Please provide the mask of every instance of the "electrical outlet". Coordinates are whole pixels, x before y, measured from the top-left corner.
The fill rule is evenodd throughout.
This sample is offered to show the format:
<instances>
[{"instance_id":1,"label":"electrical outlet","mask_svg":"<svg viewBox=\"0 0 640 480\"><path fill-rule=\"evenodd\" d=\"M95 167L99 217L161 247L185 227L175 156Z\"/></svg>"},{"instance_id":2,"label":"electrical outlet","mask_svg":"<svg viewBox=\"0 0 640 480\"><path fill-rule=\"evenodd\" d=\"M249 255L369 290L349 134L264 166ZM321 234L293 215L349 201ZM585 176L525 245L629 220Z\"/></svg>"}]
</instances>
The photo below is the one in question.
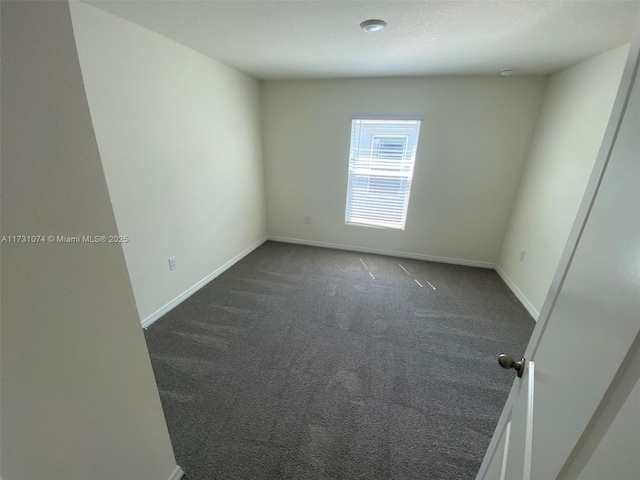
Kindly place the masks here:
<instances>
[{"instance_id":1,"label":"electrical outlet","mask_svg":"<svg viewBox=\"0 0 640 480\"><path fill-rule=\"evenodd\" d=\"M522 262L523 262L523 261L525 257L526 253L523 249L520 253L519 257L519 261Z\"/></svg>"},{"instance_id":2,"label":"electrical outlet","mask_svg":"<svg viewBox=\"0 0 640 480\"><path fill-rule=\"evenodd\" d=\"M168 258L169 266L170 270L172 271L176 269L177 267L177 261L175 256Z\"/></svg>"},{"instance_id":3,"label":"electrical outlet","mask_svg":"<svg viewBox=\"0 0 640 480\"><path fill-rule=\"evenodd\" d=\"M311 224L311 218L309 216L305 216L305 224Z\"/></svg>"}]
</instances>

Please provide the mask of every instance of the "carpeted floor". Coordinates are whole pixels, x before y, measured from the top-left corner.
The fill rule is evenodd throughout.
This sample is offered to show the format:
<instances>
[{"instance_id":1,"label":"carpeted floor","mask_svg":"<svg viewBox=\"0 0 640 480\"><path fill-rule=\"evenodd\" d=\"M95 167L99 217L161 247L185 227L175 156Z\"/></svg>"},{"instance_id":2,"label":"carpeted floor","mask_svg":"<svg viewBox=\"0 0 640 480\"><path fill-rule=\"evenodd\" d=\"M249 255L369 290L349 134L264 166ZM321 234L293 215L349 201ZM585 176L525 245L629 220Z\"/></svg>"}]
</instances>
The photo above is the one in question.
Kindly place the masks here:
<instances>
[{"instance_id":1,"label":"carpeted floor","mask_svg":"<svg viewBox=\"0 0 640 480\"><path fill-rule=\"evenodd\" d=\"M535 323L493 270L482 269L286 244L269 241L152 325L145 334L177 462L185 471L187 480L216 479L345 479L474 479L515 376L499 367L496 359L502 351L516 356L523 353Z\"/></svg>"}]
</instances>

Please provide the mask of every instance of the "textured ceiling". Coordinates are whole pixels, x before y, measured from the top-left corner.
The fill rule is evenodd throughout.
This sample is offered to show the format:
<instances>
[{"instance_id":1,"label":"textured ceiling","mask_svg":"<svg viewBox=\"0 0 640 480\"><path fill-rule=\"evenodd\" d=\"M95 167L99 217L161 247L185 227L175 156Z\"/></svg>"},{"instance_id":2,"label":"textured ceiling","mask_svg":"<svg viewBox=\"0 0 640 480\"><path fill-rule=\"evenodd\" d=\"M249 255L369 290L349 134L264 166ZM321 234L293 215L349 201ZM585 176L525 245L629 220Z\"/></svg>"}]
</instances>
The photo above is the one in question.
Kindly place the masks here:
<instances>
[{"instance_id":1,"label":"textured ceiling","mask_svg":"<svg viewBox=\"0 0 640 480\"><path fill-rule=\"evenodd\" d=\"M640 1L525 1L509 0L445 1L289 0L127 1L102 0L85 2L155 31L202 53L261 79L470 74L498 74L501 68L515 68L516 74L552 72L629 41L640 12ZM373 34L362 32L359 23L370 18L383 18L389 25L384 31Z\"/></svg>"}]
</instances>

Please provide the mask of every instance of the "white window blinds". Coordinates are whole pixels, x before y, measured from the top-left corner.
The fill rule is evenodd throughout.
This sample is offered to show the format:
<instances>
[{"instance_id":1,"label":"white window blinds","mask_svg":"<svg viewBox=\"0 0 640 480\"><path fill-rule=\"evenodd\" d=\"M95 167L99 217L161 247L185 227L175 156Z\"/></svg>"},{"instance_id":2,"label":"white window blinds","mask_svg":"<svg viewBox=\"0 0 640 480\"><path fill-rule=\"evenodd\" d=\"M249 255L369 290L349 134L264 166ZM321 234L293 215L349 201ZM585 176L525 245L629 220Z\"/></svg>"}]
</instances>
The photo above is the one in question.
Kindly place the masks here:
<instances>
[{"instance_id":1,"label":"white window blinds","mask_svg":"<svg viewBox=\"0 0 640 480\"><path fill-rule=\"evenodd\" d=\"M399 119L352 119L346 215L345 222L352 224L359 224L404 230L414 164L421 120Z\"/></svg>"}]
</instances>

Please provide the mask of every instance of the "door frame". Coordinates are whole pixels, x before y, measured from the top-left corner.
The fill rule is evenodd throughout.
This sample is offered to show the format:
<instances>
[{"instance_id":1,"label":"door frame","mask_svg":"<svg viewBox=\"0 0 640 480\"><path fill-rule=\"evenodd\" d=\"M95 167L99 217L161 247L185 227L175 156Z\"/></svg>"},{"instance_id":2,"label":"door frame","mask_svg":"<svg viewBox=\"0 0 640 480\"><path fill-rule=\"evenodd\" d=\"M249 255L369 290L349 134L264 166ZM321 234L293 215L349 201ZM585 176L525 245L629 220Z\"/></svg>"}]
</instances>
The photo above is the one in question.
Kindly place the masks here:
<instances>
[{"instance_id":1,"label":"door frame","mask_svg":"<svg viewBox=\"0 0 640 480\"><path fill-rule=\"evenodd\" d=\"M545 330L551 313L554 307L581 238L608 164L628 105L631 92L640 64L640 17L635 27L627 58L608 124L589 180L578 211L542 308L537 322L523 357L533 359ZM484 458L475 480L483 479L498 448L501 434L507 426L514 403L517 398L517 389L512 387Z\"/></svg>"}]
</instances>

